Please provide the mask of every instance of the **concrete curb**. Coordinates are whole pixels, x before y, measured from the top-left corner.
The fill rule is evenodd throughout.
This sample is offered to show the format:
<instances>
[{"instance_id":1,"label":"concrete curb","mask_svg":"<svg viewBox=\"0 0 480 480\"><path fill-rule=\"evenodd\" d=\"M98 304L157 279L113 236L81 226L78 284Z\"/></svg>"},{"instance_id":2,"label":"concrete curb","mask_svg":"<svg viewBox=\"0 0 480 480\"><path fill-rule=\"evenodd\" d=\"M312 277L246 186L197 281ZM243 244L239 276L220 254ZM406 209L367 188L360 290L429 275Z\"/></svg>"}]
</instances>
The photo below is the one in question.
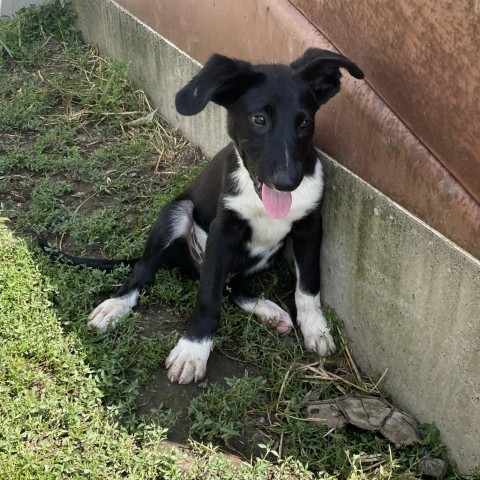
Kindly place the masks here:
<instances>
[{"instance_id":1,"label":"concrete curb","mask_svg":"<svg viewBox=\"0 0 480 480\"><path fill-rule=\"evenodd\" d=\"M322 292L324 303L331 305L344 323L356 358L364 369L373 375L389 369L385 386L399 404L425 422L434 422L439 428L453 458L464 472L480 464L480 365L478 358L480 347L480 262L432 229L330 158L323 156L327 177L324 207L324 242L322 250ZM174 108L174 93L200 68L198 64L173 45L112 1L74 0L79 26L87 41L98 44L101 52L130 63L130 73L133 84L145 90L159 111L172 125L177 126L209 156L227 143L224 111L212 105L195 118L179 117Z\"/></svg>"},{"instance_id":2,"label":"concrete curb","mask_svg":"<svg viewBox=\"0 0 480 480\"><path fill-rule=\"evenodd\" d=\"M174 104L175 94L184 83L195 75L202 66L152 29L134 17L125 9L112 1L95 2L97 1L73 0L73 4L78 14L78 23L84 37L87 41L98 45L100 51L129 64L129 77L135 87L145 91L162 116L173 126L180 128L186 138L200 146L206 155L212 156L229 141L226 129L226 115L223 109L211 103L201 113L193 117L185 117L178 114Z\"/></svg>"},{"instance_id":3,"label":"concrete curb","mask_svg":"<svg viewBox=\"0 0 480 480\"><path fill-rule=\"evenodd\" d=\"M12 17L19 10L24 7L29 7L35 5L39 6L51 3L55 0L0 0L0 16L8 17Z\"/></svg>"},{"instance_id":4,"label":"concrete curb","mask_svg":"<svg viewBox=\"0 0 480 480\"><path fill-rule=\"evenodd\" d=\"M360 367L375 378L388 369L384 387L404 409L415 415L421 422L436 423L452 457L463 471L468 471L480 463L480 364L478 360L480 349L480 262L333 160L324 156L327 181L323 208L324 218L324 240L322 250L322 292L324 303L331 305L345 325L352 352Z\"/></svg>"}]
</instances>

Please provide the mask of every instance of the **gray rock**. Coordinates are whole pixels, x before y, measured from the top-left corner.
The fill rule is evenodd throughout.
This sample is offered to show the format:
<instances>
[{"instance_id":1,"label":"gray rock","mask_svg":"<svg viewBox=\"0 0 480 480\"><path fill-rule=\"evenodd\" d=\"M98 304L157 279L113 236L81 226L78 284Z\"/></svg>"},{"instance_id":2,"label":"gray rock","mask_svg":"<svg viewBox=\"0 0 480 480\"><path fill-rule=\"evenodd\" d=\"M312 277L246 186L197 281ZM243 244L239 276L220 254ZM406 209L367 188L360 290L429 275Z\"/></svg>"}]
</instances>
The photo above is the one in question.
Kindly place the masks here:
<instances>
[{"instance_id":1,"label":"gray rock","mask_svg":"<svg viewBox=\"0 0 480 480\"><path fill-rule=\"evenodd\" d=\"M441 480L445 477L447 469L447 463L443 460L439 458L434 458L426 457L420 461L418 467L418 471L422 476L422 478L431 478L437 480Z\"/></svg>"},{"instance_id":2,"label":"gray rock","mask_svg":"<svg viewBox=\"0 0 480 480\"><path fill-rule=\"evenodd\" d=\"M389 404L376 397L364 395L352 395L338 398L337 403L344 415L350 423L358 427L366 430L375 431L381 428L385 420L391 412L392 408Z\"/></svg>"},{"instance_id":3,"label":"gray rock","mask_svg":"<svg viewBox=\"0 0 480 480\"><path fill-rule=\"evenodd\" d=\"M309 392L301 404L306 407L308 418L330 428L340 428L349 423L365 430L378 431L398 447L421 443L421 437L416 419L398 408L379 398L367 395L352 394L329 400L317 400L318 396L315 392Z\"/></svg>"},{"instance_id":4,"label":"gray rock","mask_svg":"<svg viewBox=\"0 0 480 480\"><path fill-rule=\"evenodd\" d=\"M410 415L401 411L394 407L391 413L380 429L380 432L390 441L398 447L403 446L409 446L421 442L421 437L418 426L418 422Z\"/></svg>"},{"instance_id":5,"label":"gray rock","mask_svg":"<svg viewBox=\"0 0 480 480\"><path fill-rule=\"evenodd\" d=\"M317 422L330 428L339 428L344 426L348 423L347 420L334 402L330 401L317 401L307 406L308 419L313 419Z\"/></svg>"}]
</instances>

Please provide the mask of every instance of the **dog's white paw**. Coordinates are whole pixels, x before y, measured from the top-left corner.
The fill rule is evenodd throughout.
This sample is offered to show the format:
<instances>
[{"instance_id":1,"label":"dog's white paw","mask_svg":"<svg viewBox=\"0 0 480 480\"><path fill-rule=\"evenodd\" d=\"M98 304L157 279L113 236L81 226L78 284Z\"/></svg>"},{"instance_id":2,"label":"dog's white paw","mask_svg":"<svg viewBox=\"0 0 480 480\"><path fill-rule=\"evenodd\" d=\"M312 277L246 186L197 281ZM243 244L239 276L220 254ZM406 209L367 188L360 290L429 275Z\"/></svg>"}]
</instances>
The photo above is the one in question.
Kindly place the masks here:
<instances>
[{"instance_id":1,"label":"dog's white paw","mask_svg":"<svg viewBox=\"0 0 480 480\"><path fill-rule=\"evenodd\" d=\"M106 300L94 309L88 318L90 325L95 327L102 331L106 331L110 327L114 327L120 318L126 315L132 308L124 301L120 298L112 298L107 300Z\"/></svg>"},{"instance_id":2,"label":"dog's white paw","mask_svg":"<svg viewBox=\"0 0 480 480\"><path fill-rule=\"evenodd\" d=\"M138 298L138 292L134 291L125 296L107 299L94 309L88 318L89 322L89 325L93 326L104 332L109 328L115 326L119 319L129 313L132 308L137 304Z\"/></svg>"},{"instance_id":3,"label":"dog's white paw","mask_svg":"<svg viewBox=\"0 0 480 480\"><path fill-rule=\"evenodd\" d=\"M276 304L269 300L259 300L254 307L253 313L256 315L260 322L277 329L278 333L288 333L293 327L293 323L289 314Z\"/></svg>"},{"instance_id":4,"label":"dog's white paw","mask_svg":"<svg viewBox=\"0 0 480 480\"><path fill-rule=\"evenodd\" d=\"M336 346L328 328L326 326L322 328L318 323L318 320L311 320L305 321L299 324L304 338L305 346L307 350L317 354L323 358L332 354L336 351Z\"/></svg>"},{"instance_id":5,"label":"dog's white paw","mask_svg":"<svg viewBox=\"0 0 480 480\"><path fill-rule=\"evenodd\" d=\"M289 314L276 304L269 300L250 300L236 299L235 301L240 308L246 312L255 314L260 322L274 328L276 328L279 333L288 333L293 327L293 323Z\"/></svg>"},{"instance_id":6,"label":"dog's white paw","mask_svg":"<svg viewBox=\"0 0 480 480\"><path fill-rule=\"evenodd\" d=\"M199 381L205 376L206 372L207 363L212 347L212 340L208 339L200 341L193 341L185 338L181 338L166 360L166 367L168 370L167 377L172 382L177 382L180 384L186 384Z\"/></svg>"},{"instance_id":7,"label":"dog's white paw","mask_svg":"<svg viewBox=\"0 0 480 480\"><path fill-rule=\"evenodd\" d=\"M318 354L319 356L324 357L334 353L336 351L336 347L325 318L320 308L320 300L319 295L312 296L296 291L297 320L304 338L305 346L307 350Z\"/></svg>"}]
</instances>

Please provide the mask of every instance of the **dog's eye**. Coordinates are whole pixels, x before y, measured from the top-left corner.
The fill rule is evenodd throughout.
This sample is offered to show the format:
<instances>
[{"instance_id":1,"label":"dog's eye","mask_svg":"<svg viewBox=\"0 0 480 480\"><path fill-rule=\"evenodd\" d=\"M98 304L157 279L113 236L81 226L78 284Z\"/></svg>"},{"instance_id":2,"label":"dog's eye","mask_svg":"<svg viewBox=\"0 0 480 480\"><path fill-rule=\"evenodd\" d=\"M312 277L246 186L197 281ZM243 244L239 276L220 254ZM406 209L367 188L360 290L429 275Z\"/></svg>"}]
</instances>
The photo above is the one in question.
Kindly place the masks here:
<instances>
[{"instance_id":1,"label":"dog's eye","mask_svg":"<svg viewBox=\"0 0 480 480\"><path fill-rule=\"evenodd\" d=\"M262 115L252 115L250 118L253 123L257 125L263 126L266 125L266 120L264 116Z\"/></svg>"},{"instance_id":2,"label":"dog's eye","mask_svg":"<svg viewBox=\"0 0 480 480\"><path fill-rule=\"evenodd\" d=\"M304 119L300 125L300 130L307 130L312 125L312 121L308 119Z\"/></svg>"}]
</instances>

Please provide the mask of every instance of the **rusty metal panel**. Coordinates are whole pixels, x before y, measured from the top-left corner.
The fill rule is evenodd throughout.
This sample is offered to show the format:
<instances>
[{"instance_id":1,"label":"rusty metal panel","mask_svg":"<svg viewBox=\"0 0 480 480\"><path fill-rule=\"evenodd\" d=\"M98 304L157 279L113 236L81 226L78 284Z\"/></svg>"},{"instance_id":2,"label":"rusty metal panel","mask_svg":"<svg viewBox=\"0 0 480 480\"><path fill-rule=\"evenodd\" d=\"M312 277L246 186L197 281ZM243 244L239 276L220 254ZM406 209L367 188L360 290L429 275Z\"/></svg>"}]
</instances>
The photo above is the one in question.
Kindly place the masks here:
<instances>
[{"instance_id":1,"label":"rusty metal panel","mask_svg":"<svg viewBox=\"0 0 480 480\"><path fill-rule=\"evenodd\" d=\"M342 81L342 92L322 108L317 116L316 145L365 180L478 258L480 258L480 206L446 167L442 165L413 127L408 128L396 112L385 103L370 83L371 66L368 59L374 56L366 52L360 36L356 44L349 45L350 50L340 50L367 72L367 81L356 81L345 75ZM196 60L203 62L214 52L258 62L290 62L310 46L335 50L335 46L288 0L243 0L239 3L227 0L145 0L116 0L124 7ZM294 0L300 6L320 8L322 2ZM346 22L339 30L349 30ZM349 38L348 32L342 32L342 37ZM389 8L393 8L394 2L388 2Z\"/></svg>"},{"instance_id":2,"label":"rusty metal panel","mask_svg":"<svg viewBox=\"0 0 480 480\"><path fill-rule=\"evenodd\" d=\"M475 199L480 203L480 0L399 0L395 1L371 0L291 0L340 51L361 65L371 86L435 156Z\"/></svg>"}]
</instances>

